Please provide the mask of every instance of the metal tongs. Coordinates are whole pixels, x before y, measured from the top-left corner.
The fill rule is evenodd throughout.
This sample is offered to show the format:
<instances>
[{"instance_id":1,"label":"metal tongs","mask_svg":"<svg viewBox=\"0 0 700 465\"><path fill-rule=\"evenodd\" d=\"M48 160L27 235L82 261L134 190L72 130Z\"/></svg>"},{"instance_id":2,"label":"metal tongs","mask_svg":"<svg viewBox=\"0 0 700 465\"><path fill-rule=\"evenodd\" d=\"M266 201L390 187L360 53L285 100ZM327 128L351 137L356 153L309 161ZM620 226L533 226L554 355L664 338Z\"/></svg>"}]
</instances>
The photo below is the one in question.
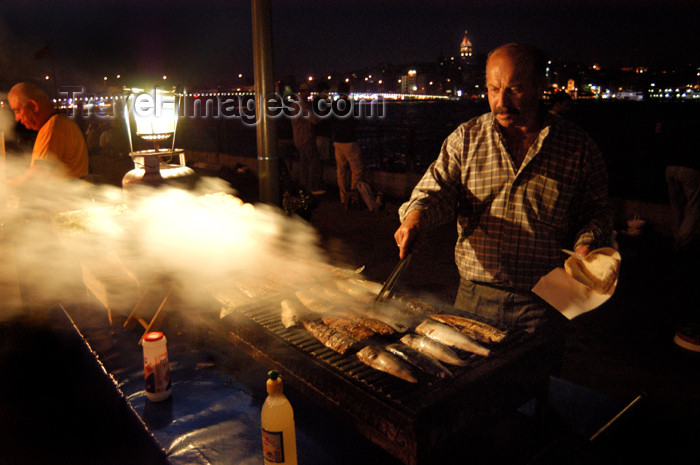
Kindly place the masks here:
<instances>
[{"instance_id":1,"label":"metal tongs","mask_svg":"<svg viewBox=\"0 0 700 465\"><path fill-rule=\"evenodd\" d=\"M389 276L376 297L374 302L380 302L391 298L395 290L395 288L401 276L408 265L412 257L412 253L408 253L397 265Z\"/></svg>"}]
</instances>

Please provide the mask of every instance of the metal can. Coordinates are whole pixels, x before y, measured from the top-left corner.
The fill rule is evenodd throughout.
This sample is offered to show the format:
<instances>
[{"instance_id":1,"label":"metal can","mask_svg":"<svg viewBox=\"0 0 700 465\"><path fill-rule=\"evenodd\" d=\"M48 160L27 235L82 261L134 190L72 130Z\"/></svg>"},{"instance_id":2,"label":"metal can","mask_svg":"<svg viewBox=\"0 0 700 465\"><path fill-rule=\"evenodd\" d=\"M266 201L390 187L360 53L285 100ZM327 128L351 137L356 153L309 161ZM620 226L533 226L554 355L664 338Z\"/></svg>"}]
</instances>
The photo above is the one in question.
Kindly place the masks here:
<instances>
[{"instance_id":1,"label":"metal can","mask_svg":"<svg viewBox=\"0 0 700 465\"><path fill-rule=\"evenodd\" d=\"M157 402L165 400L169 398L171 394L171 386L167 348L167 340L162 332L149 332L144 337L142 342L144 361L144 372L146 388L146 394L149 400L153 402Z\"/></svg>"}]
</instances>

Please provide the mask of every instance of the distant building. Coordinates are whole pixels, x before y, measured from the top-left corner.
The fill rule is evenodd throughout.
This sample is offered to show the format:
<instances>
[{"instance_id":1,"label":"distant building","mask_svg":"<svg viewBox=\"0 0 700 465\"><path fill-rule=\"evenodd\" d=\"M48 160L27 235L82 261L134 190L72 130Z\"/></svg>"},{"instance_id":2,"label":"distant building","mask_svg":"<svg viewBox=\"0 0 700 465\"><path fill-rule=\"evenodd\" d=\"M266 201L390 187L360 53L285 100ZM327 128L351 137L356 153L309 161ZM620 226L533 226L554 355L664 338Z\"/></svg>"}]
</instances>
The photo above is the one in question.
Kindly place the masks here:
<instances>
[{"instance_id":1,"label":"distant building","mask_svg":"<svg viewBox=\"0 0 700 465\"><path fill-rule=\"evenodd\" d=\"M422 74L418 74L415 69L410 69L406 75L401 76L401 93L408 94L424 93L425 89L426 77Z\"/></svg>"},{"instance_id":2,"label":"distant building","mask_svg":"<svg viewBox=\"0 0 700 465\"><path fill-rule=\"evenodd\" d=\"M471 96L480 94L480 87L483 82L483 68L486 64L482 62L482 58L475 55L472 42L469 38L467 30L464 30L464 35L460 44L460 59L457 68L459 73L455 80L454 86L457 95L462 95Z\"/></svg>"},{"instance_id":3,"label":"distant building","mask_svg":"<svg viewBox=\"0 0 700 465\"><path fill-rule=\"evenodd\" d=\"M472 45L471 41L468 37L467 30L465 30L464 36L461 42L460 47L460 56L462 60L467 63L471 62L473 54Z\"/></svg>"}]
</instances>

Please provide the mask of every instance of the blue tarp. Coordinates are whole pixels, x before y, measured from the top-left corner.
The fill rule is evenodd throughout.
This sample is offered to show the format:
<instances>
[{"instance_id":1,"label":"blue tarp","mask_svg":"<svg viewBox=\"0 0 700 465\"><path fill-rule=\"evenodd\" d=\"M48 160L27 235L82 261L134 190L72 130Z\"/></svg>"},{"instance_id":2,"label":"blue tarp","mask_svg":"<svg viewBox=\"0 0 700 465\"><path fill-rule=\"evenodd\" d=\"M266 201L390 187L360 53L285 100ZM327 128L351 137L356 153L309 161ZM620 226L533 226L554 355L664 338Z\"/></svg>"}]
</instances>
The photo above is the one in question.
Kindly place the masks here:
<instances>
[{"instance_id":1,"label":"blue tarp","mask_svg":"<svg viewBox=\"0 0 700 465\"><path fill-rule=\"evenodd\" d=\"M198 329L187 325L176 317L166 318L160 330L166 335L173 396L169 400L157 403L150 402L145 395L142 348L137 344L142 332L125 330L119 325L110 326L104 314L83 308L70 308L70 312L83 335L115 381L119 389L165 451L171 463L186 465L232 464L243 465L263 463L260 423L260 413L266 394L265 384L268 369L234 347L212 347ZM349 427L335 420L286 386L285 393L295 409L298 459L300 464L400 464L397 460Z\"/></svg>"}]
</instances>

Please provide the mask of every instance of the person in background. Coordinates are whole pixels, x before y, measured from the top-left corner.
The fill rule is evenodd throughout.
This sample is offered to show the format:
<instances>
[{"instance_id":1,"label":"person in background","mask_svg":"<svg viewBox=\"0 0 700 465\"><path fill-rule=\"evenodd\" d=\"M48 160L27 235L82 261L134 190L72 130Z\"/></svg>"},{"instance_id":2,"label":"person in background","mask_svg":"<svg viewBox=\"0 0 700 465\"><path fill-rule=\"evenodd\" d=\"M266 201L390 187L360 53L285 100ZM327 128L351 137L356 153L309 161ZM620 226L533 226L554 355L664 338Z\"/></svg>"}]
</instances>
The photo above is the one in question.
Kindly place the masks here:
<instances>
[{"instance_id":1,"label":"person in background","mask_svg":"<svg viewBox=\"0 0 700 465\"><path fill-rule=\"evenodd\" d=\"M86 130L85 131L85 136L89 157L100 155L100 150L99 141L101 134L101 123L98 121L90 121Z\"/></svg>"},{"instance_id":2,"label":"person in background","mask_svg":"<svg viewBox=\"0 0 700 465\"><path fill-rule=\"evenodd\" d=\"M299 155L299 186L318 196L326 192L321 187L320 160L316 144L316 126L318 119L309 102L310 92L309 86L306 82L302 82L299 86L298 91L298 100L293 103L292 126L294 143Z\"/></svg>"},{"instance_id":3,"label":"person in background","mask_svg":"<svg viewBox=\"0 0 700 465\"><path fill-rule=\"evenodd\" d=\"M317 85L317 93L312 102L313 109L318 118L316 126L316 143L320 161L320 166L321 178L323 181L324 165L328 164L331 158L331 146L332 124L330 116L332 102L328 95L329 87L325 81L319 81Z\"/></svg>"},{"instance_id":4,"label":"person in background","mask_svg":"<svg viewBox=\"0 0 700 465\"><path fill-rule=\"evenodd\" d=\"M682 128L677 125L674 131L667 130L662 123L657 123L655 130L656 135L661 138L658 149L666 152L667 162L665 169L665 175L671 208L671 213L673 241L673 249L677 252L684 253L692 252L697 254L700 241L700 155L697 143L697 133L694 128Z\"/></svg>"},{"instance_id":5,"label":"person in background","mask_svg":"<svg viewBox=\"0 0 700 465\"><path fill-rule=\"evenodd\" d=\"M697 130L692 121L674 121L673 124L659 122L655 125L650 148L655 155L663 155L666 161L665 176L670 203L672 247L669 285L663 288L678 323L674 337L674 342L687 349L700 351L700 315L697 304L700 299L700 288L694 284L700 279L700 270L697 265L700 260L700 159Z\"/></svg>"},{"instance_id":6,"label":"person in background","mask_svg":"<svg viewBox=\"0 0 700 465\"><path fill-rule=\"evenodd\" d=\"M352 193L361 196L370 212L383 209L381 194L374 196L370 187L364 180L364 165L361 151L356 134L356 121L353 114L353 104L349 97L350 85L342 80L338 85L339 98L333 103L333 141L337 170L337 180L339 189L340 201L348 208ZM349 191L346 178L349 167L352 176Z\"/></svg>"},{"instance_id":7,"label":"person in background","mask_svg":"<svg viewBox=\"0 0 700 465\"><path fill-rule=\"evenodd\" d=\"M88 152L85 139L80 129L76 123L65 115L56 112L47 94L36 85L29 83L19 83L12 87L8 95L8 101L16 120L29 129L38 132L33 148L30 166L24 173L7 181L7 185L16 187L24 184L31 180L43 175L48 175L69 178L85 178L88 174Z\"/></svg>"},{"instance_id":8,"label":"person in background","mask_svg":"<svg viewBox=\"0 0 700 465\"><path fill-rule=\"evenodd\" d=\"M113 128L111 122L108 120L104 122L102 130L100 134L98 143L99 147L99 151L100 155L105 156L112 156L115 145L116 140Z\"/></svg>"},{"instance_id":9,"label":"person in background","mask_svg":"<svg viewBox=\"0 0 700 465\"><path fill-rule=\"evenodd\" d=\"M18 176L7 180L7 185L18 192L24 208L23 214L32 218L32 232L24 231L25 239L21 244L23 252L17 254L16 263L23 306L31 313L41 315L55 302L84 290L79 263L68 249L60 245L58 235L54 233L48 213L56 209L64 210L72 207L73 195L65 196L56 190L56 181L63 182L87 177L89 166L87 144L78 125L64 114L57 113L46 93L36 85L29 83L19 83L12 87L8 94L8 101L17 121L32 131L38 131L33 147L29 168ZM36 255L41 255L41 266L37 266ZM50 282L52 293L45 292Z\"/></svg>"},{"instance_id":10,"label":"person in background","mask_svg":"<svg viewBox=\"0 0 700 465\"><path fill-rule=\"evenodd\" d=\"M541 51L531 45L512 43L497 48L489 54L486 66L486 82L490 112L462 124L445 140L438 156L415 187L410 198L399 210L401 224L394 234L400 257L405 258L434 227L457 218L458 239L455 249L455 259L461 278L454 307L483 317L497 324L533 331L541 327L560 328L566 321L562 315L530 291L540 278L565 262L561 248L570 248L585 256L590 250L611 244L612 238L612 212L608 200L606 165L598 147L584 131L566 120L549 115L540 102L546 85L545 69L546 61Z\"/></svg>"},{"instance_id":11,"label":"person in background","mask_svg":"<svg viewBox=\"0 0 700 465\"><path fill-rule=\"evenodd\" d=\"M571 110L572 102L571 96L567 92L563 91L558 91L551 96L550 101L550 107L549 111L550 113L561 117L565 117Z\"/></svg>"},{"instance_id":12,"label":"person in background","mask_svg":"<svg viewBox=\"0 0 700 465\"><path fill-rule=\"evenodd\" d=\"M285 112L283 117L275 119L275 126L279 157L288 164L288 160L292 159L295 151L290 114ZM282 81L277 81L277 95L290 109L293 105L292 99L292 89Z\"/></svg>"}]
</instances>

